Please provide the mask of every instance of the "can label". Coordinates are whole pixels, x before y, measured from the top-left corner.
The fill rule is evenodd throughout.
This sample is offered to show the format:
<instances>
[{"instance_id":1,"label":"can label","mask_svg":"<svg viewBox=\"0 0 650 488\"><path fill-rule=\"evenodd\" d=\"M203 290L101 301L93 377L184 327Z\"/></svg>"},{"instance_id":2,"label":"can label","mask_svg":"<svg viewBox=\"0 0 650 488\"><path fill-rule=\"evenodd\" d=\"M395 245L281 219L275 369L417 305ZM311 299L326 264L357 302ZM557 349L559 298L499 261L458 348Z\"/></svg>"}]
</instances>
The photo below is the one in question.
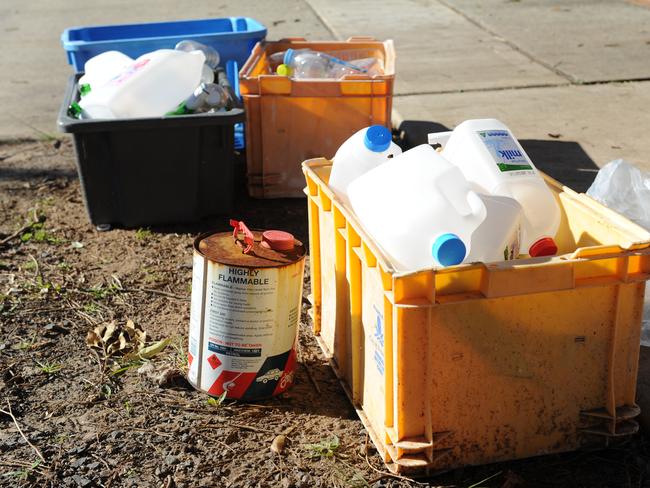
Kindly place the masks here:
<instances>
[{"instance_id":1,"label":"can label","mask_svg":"<svg viewBox=\"0 0 650 488\"><path fill-rule=\"evenodd\" d=\"M302 289L303 260L287 266L275 268L248 268L221 264L206 259L195 252L189 341L190 381L200 389L216 397L227 391L227 397L248 400L276 395L292 385L296 360L295 354Z\"/></svg>"}]
</instances>

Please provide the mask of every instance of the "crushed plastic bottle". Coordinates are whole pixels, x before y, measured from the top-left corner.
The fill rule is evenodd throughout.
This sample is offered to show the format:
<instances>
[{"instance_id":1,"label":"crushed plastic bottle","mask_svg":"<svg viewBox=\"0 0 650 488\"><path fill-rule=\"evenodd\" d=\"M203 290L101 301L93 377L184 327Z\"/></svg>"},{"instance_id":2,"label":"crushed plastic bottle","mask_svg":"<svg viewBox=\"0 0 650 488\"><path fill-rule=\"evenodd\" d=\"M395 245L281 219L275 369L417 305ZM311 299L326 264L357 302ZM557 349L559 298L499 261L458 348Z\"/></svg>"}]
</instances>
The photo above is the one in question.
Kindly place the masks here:
<instances>
[{"instance_id":1,"label":"crushed plastic bottle","mask_svg":"<svg viewBox=\"0 0 650 488\"><path fill-rule=\"evenodd\" d=\"M198 50L204 53L206 59L205 64L212 70L216 70L220 61L220 56L217 50L200 42L191 40L182 40L176 44L175 49L181 51L189 52Z\"/></svg>"},{"instance_id":2,"label":"crushed plastic bottle","mask_svg":"<svg viewBox=\"0 0 650 488\"><path fill-rule=\"evenodd\" d=\"M599 170L594 181L586 193L593 198L608 207L622 214L650 231L650 172L643 172L639 168L621 159L610 162Z\"/></svg>"},{"instance_id":3,"label":"crushed plastic bottle","mask_svg":"<svg viewBox=\"0 0 650 488\"><path fill-rule=\"evenodd\" d=\"M366 58L347 61L322 52L316 51L309 49L289 49L282 53L275 53L271 57L271 61L277 61L280 54L282 54L281 63L277 69L277 73L284 76L290 76L297 79L309 78L312 79L338 79L347 75L359 75L374 74L378 71L377 67L379 63L376 58ZM372 68L373 73L369 73Z\"/></svg>"}]
</instances>

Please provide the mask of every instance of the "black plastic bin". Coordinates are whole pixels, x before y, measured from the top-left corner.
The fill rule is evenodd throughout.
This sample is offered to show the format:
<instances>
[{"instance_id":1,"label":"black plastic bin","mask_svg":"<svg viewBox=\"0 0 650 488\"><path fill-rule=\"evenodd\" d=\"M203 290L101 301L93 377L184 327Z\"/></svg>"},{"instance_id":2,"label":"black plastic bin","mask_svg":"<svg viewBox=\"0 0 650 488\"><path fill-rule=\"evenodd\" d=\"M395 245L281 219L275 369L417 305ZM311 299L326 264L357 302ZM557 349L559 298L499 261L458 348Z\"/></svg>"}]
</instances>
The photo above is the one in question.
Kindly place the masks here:
<instances>
[{"instance_id":1,"label":"black plastic bin","mask_svg":"<svg viewBox=\"0 0 650 488\"><path fill-rule=\"evenodd\" d=\"M90 221L95 225L104 229L116 226L133 228L152 225L195 222L209 216L228 213L232 210L234 195L234 124L244 121L244 109L235 108L227 112L140 119L96 120L81 120L70 117L67 112L71 102L78 99L77 80L82 73L71 76L58 119L60 131L73 134L81 187Z\"/></svg>"}]
</instances>

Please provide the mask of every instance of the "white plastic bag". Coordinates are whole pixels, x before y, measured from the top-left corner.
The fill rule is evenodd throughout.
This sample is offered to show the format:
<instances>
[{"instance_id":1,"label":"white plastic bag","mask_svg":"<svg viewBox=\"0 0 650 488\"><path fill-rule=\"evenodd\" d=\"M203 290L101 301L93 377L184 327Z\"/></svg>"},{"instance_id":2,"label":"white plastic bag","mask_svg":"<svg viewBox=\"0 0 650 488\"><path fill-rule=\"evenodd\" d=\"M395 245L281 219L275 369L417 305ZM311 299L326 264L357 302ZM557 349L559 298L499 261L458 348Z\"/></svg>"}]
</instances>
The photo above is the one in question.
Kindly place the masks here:
<instances>
[{"instance_id":1,"label":"white plastic bag","mask_svg":"<svg viewBox=\"0 0 650 488\"><path fill-rule=\"evenodd\" d=\"M588 195L612 209L622 214L650 231L650 173L642 171L633 165L621 159L610 162L600 169L593 183L587 191Z\"/></svg>"}]
</instances>

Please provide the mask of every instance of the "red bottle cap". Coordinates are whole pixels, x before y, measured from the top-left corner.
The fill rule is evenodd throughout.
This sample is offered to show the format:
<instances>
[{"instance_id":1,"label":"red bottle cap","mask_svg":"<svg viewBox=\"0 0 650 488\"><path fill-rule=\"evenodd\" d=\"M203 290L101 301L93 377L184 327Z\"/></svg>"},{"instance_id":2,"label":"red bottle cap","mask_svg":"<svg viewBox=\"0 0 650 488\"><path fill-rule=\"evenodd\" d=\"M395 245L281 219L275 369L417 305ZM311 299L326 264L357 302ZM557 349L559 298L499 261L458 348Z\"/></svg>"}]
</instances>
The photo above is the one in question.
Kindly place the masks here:
<instances>
[{"instance_id":1,"label":"red bottle cap","mask_svg":"<svg viewBox=\"0 0 650 488\"><path fill-rule=\"evenodd\" d=\"M549 237L544 238L540 239L531 245L529 249L529 254L531 257L550 256L555 255L558 251L557 246L553 239Z\"/></svg>"},{"instance_id":2,"label":"red bottle cap","mask_svg":"<svg viewBox=\"0 0 650 488\"><path fill-rule=\"evenodd\" d=\"M279 251L285 251L292 250L295 246L295 240L293 235L287 232L276 230L269 230L262 233L262 243L274 250Z\"/></svg>"}]
</instances>

